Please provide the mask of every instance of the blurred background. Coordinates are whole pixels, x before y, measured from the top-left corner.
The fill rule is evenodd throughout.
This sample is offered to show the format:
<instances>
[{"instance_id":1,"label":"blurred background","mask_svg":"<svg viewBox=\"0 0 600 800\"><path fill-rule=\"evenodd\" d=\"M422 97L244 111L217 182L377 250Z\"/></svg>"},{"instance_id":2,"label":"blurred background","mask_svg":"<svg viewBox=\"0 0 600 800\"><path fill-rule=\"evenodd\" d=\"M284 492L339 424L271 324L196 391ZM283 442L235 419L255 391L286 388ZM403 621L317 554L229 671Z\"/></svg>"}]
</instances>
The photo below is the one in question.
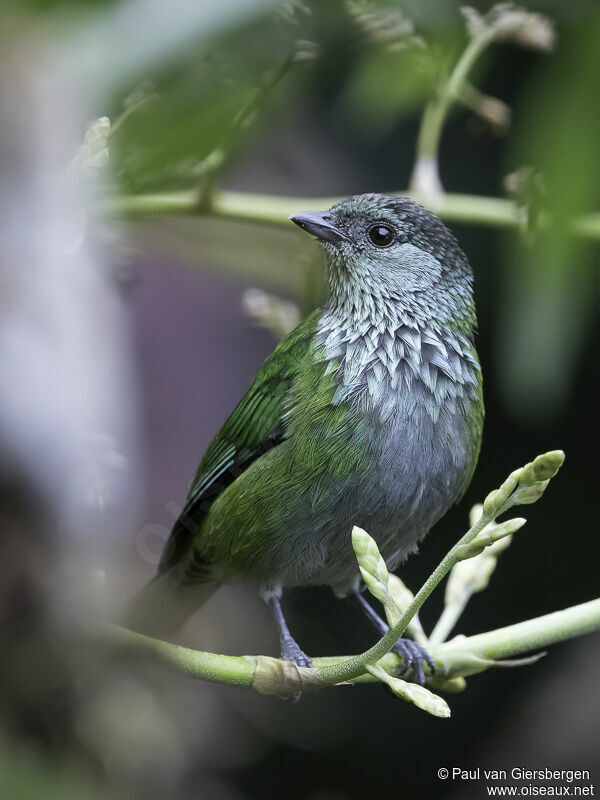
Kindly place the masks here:
<instances>
[{"instance_id":1,"label":"blurred background","mask_svg":"<svg viewBox=\"0 0 600 800\"><path fill-rule=\"evenodd\" d=\"M298 798L304 800L341 800L395 793L420 798L485 797L483 783L438 780L438 767L590 769L596 782L600 709L597 675L600 639L595 635L556 646L536 665L470 677L465 693L448 696L453 718L437 720L394 698L380 686L342 687L305 696L298 704L168 674L145 655L100 641L90 633L151 576L202 453L281 334L324 299L319 247L285 220L292 211L325 209L333 198L366 191L411 191L443 216L458 237L474 268L486 407L485 441L469 494L439 524L399 574L414 591L467 526L468 510L513 469L548 449L564 448L568 461L540 504L527 508L528 525L502 558L489 588L472 600L455 632L471 635L597 597L599 548L595 500L598 388L598 314L600 9L594 1L528 3L521 15L504 5L504 27L477 58L441 132L437 170L416 157L421 118L482 26L500 18L486 2L464 15L456 2L293 2L157 0L34 0L4 5L0 13L0 642L0 797ZM181 631L180 644L221 653L277 655L276 635L266 608L257 599L226 587ZM311 656L359 652L373 643L373 634L354 608L322 589L292 592L287 600L289 626ZM421 612L427 630L443 608L439 590Z\"/></svg>"}]
</instances>

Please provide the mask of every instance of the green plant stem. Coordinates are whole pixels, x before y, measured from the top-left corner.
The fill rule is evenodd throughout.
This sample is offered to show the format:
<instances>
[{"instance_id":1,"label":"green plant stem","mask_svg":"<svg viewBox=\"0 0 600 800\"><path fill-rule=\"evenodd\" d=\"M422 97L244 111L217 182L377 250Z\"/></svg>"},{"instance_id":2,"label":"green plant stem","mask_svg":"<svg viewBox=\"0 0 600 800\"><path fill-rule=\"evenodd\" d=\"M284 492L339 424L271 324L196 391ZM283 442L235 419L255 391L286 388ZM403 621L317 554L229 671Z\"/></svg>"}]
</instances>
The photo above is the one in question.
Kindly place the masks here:
<instances>
[{"instance_id":1,"label":"green plant stem","mask_svg":"<svg viewBox=\"0 0 600 800\"><path fill-rule=\"evenodd\" d=\"M417 140L414 166L411 179L411 189L422 198L438 199L443 193L442 185L439 177L438 154L443 127L451 107L456 101L460 100L467 82L468 75L477 59L494 38L495 30L491 25L484 28L470 40L450 75L436 90L426 105L422 115Z\"/></svg>"},{"instance_id":2,"label":"green plant stem","mask_svg":"<svg viewBox=\"0 0 600 800\"><path fill-rule=\"evenodd\" d=\"M446 675L459 674L464 663L474 658L487 659L503 659L547 646L595 631L600 630L600 598L582 604L492 631L468 637L460 637L432 648L432 654L441 673ZM236 657L203 652L156 640L112 625L107 627L109 640L128 646L134 646L155 654L177 673L196 679L240 686L252 686L257 662L256 656ZM336 656L314 659L314 666L321 671L346 663L354 657ZM389 652L378 663L391 674L400 666L400 657ZM352 683L368 683L376 681L370 674L360 674L353 679Z\"/></svg>"},{"instance_id":3,"label":"green plant stem","mask_svg":"<svg viewBox=\"0 0 600 800\"><path fill-rule=\"evenodd\" d=\"M114 625L109 625L102 632L110 642L126 646L132 646L155 655L173 671L195 679L239 686L252 686L257 664L257 656L231 656L195 650L140 634ZM379 662L392 673L400 664L400 658L392 652ZM316 665L327 666L345 660L346 656L315 658ZM359 677L355 682L360 683L377 682L369 673Z\"/></svg>"},{"instance_id":4,"label":"green plant stem","mask_svg":"<svg viewBox=\"0 0 600 800\"><path fill-rule=\"evenodd\" d=\"M461 616L467 603L467 597L463 603L455 603L445 606L428 640L432 645L444 642L457 623Z\"/></svg>"},{"instance_id":5,"label":"green plant stem","mask_svg":"<svg viewBox=\"0 0 600 800\"><path fill-rule=\"evenodd\" d=\"M544 647L589 633L600 630L600 598L539 617L492 631L468 637L458 637L433 649L432 656L451 672L453 662L461 660L468 653L484 659L502 659Z\"/></svg>"},{"instance_id":6,"label":"green plant stem","mask_svg":"<svg viewBox=\"0 0 600 800\"><path fill-rule=\"evenodd\" d=\"M108 214L137 218L149 216L190 216L207 214L222 218L258 223L287 224L289 215L295 212L329 207L342 198L334 197L307 198L264 195L232 191L215 191L209 210L200 209L198 194L195 190L179 191L117 196L108 199L104 209ZM518 228L522 223L522 216L516 204L507 199L464 194L446 193L430 208L445 221L502 228ZM578 237L600 240L600 213L591 213L572 219L571 232ZM396 193L405 196L411 196L410 189Z\"/></svg>"},{"instance_id":7,"label":"green plant stem","mask_svg":"<svg viewBox=\"0 0 600 800\"><path fill-rule=\"evenodd\" d=\"M421 121L417 142L416 159L427 158L437 161L437 156L442 129L448 113L453 103L460 98L462 89L473 66L477 59L494 38L494 28L485 28L479 35L471 39L456 64L451 74L426 105Z\"/></svg>"},{"instance_id":8,"label":"green plant stem","mask_svg":"<svg viewBox=\"0 0 600 800\"><path fill-rule=\"evenodd\" d=\"M101 631L111 642L125 646L134 646L157 656L172 669L178 673L202 680L241 686L252 686L257 661L251 657L240 657L223 655L195 650L133 632L112 624Z\"/></svg>"}]
</instances>

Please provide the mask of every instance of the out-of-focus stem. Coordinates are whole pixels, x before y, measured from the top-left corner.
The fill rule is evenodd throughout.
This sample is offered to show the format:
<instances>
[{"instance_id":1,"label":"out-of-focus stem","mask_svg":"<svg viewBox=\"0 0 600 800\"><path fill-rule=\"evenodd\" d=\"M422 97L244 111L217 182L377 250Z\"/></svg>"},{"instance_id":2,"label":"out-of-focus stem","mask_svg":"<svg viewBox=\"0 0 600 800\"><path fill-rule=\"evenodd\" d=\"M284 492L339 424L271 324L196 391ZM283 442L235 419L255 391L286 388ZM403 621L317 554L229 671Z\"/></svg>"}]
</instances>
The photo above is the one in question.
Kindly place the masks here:
<instances>
[{"instance_id":1,"label":"out-of-focus stem","mask_svg":"<svg viewBox=\"0 0 600 800\"><path fill-rule=\"evenodd\" d=\"M200 206L197 190L186 190L134 195L114 196L105 203L106 213L127 217L212 215L218 217L258 223L288 224L289 214L310 209L325 209L341 199L337 197L316 197L311 198L265 195L232 191L215 191L209 210L203 210ZM429 204L430 209L446 221L511 229L523 224L522 215L516 204L509 199L446 192L437 202ZM573 235L583 238L600 239L600 213L594 212L572 219L571 228ZM394 193L403 196L411 196L410 189ZM539 223L545 225L543 217Z\"/></svg>"},{"instance_id":2,"label":"out-of-focus stem","mask_svg":"<svg viewBox=\"0 0 600 800\"><path fill-rule=\"evenodd\" d=\"M470 39L448 79L439 86L426 105L421 120L417 141L414 167L411 179L411 189L421 197L433 199L441 196L443 191L438 171L438 153L442 130L450 108L460 97L470 71L477 59L494 38L495 30L490 26L482 29L477 36Z\"/></svg>"},{"instance_id":3,"label":"out-of-focus stem","mask_svg":"<svg viewBox=\"0 0 600 800\"><path fill-rule=\"evenodd\" d=\"M436 159L443 125L449 110L452 105L460 96L469 73L477 59L494 38L494 29L486 28L477 36L471 39L456 64L449 78L439 89L426 106L421 122L417 143L417 157L426 156Z\"/></svg>"}]
</instances>

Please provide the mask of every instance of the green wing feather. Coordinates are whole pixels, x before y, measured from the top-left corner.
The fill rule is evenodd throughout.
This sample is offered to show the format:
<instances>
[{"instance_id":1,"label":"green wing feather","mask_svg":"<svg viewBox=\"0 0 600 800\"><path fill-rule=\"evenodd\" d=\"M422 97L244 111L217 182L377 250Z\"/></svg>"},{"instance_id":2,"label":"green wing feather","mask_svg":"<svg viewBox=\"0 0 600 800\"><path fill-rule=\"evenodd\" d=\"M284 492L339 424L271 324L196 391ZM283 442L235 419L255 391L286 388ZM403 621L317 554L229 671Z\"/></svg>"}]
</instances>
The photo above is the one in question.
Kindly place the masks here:
<instances>
[{"instance_id":1,"label":"green wing feather","mask_svg":"<svg viewBox=\"0 0 600 800\"><path fill-rule=\"evenodd\" d=\"M260 456L285 439L285 424L286 398L299 371L301 362L310 349L321 312L317 310L285 337L263 363L246 393L209 446L200 464L189 491L185 506L174 527L160 562L159 572L163 572L179 562L199 529L204 516L218 495Z\"/></svg>"}]
</instances>

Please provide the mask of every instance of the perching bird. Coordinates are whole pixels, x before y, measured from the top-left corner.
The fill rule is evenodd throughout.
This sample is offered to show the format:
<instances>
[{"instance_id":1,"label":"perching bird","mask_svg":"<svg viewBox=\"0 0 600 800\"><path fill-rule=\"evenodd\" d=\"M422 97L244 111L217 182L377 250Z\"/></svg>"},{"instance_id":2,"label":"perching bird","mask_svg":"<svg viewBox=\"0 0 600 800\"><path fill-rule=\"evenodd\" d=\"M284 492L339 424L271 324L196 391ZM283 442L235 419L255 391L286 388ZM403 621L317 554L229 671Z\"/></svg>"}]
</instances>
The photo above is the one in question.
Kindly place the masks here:
<instances>
[{"instance_id":1,"label":"perching bird","mask_svg":"<svg viewBox=\"0 0 600 800\"><path fill-rule=\"evenodd\" d=\"M189 491L184 510L175 524L155 578L129 602L122 623L155 636L171 635L222 583L253 584L272 608L280 637L282 658L306 666L311 662L289 633L279 602L283 590L294 586L329 585L338 597L354 596L373 623L383 632L387 627L360 593L360 576L351 543L352 526L361 526L374 538L390 569L400 565L469 485L479 453L483 420L481 371L473 341L475 321L471 266L453 235L436 216L407 198L376 194L350 196L327 211L296 214L289 219L319 240L325 250L329 299L282 340L261 366L252 384L205 453ZM424 650L402 638L395 647L422 683Z\"/></svg>"}]
</instances>

